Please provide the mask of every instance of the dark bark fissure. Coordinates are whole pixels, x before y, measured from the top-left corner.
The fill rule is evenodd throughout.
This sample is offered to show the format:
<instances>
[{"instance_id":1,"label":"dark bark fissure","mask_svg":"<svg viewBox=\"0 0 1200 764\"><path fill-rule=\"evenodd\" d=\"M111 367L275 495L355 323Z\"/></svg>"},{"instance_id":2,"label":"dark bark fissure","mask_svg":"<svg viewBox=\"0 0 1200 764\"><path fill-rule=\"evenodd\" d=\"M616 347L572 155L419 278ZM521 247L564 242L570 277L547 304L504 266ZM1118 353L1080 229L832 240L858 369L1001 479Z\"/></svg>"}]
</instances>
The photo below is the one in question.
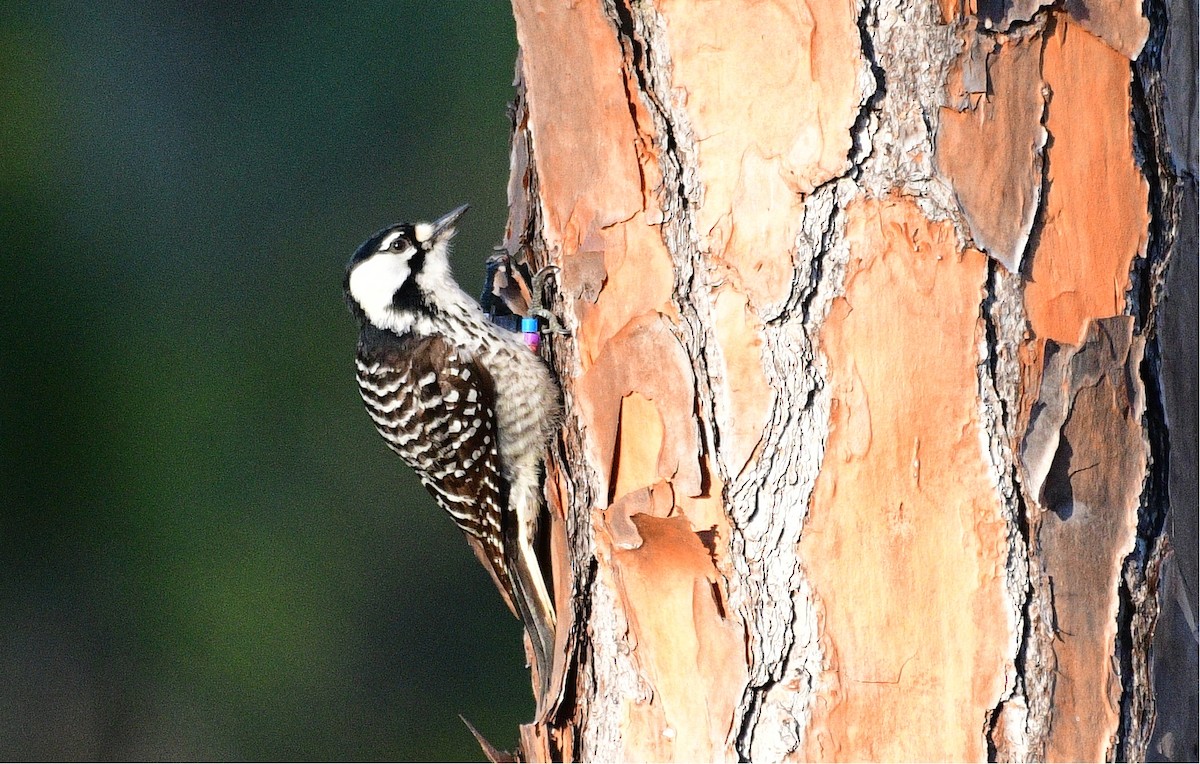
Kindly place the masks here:
<instances>
[{"instance_id":1,"label":"dark bark fissure","mask_svg":"<svg viewBox=\"0 0 1200 764\"><path fill-rule=\"evenodd\" d=\"M1021 483L1020 474L1015 457L1009 461L1000 491L1011 500L1010 532L1015 529L1018 543L1010 544L1008 566L1019 565L1026 569L1025 588L1017 605L1020 636L1014 658L1014 681L1012 687L985 716L984 733L988 761L998 761L1001 753L998 740L1003 734L1001 727L1005 706L1019 700L1028 706L1029 692L1025 682L1035 638L1034 622L1035 578L1030 570L1034 545L1029 518L1029 509ZM1003 298L998 294L999 269L1003 267L994 258L988 258L984 298L981 303L981 321L984 329L987 358L986 380L991 387L990 396L999 406L1000 437L1009 439L1016 426L1011 417L1010 405L1017 403L1001 393L1001 336L999 312ZM1002 751L1011 757L1012 752Z\"/></svg>"},{"instance_id":2,"label":"dark bark fissure","mask_svg":"<svg viewBox=\"0 0 1200 764\"><path fill-rule=\"evenodd\" d=\"M794 320L797 307L802 326L809 327L812 319L812 307L826 270L825 256L832 246L837 231L841 229L841 208L836 204L832 204L828 213L819 225L819 238L809 252L797 248L794 259L808 257L807 279L803 279L804 269L797 267L793 267L793 278L787 307L777 315L769 318L765 323L779 327ZM814 190L814 195L822 189L819 187ZM829 183L840 181L839 177Z\"/></svg>"},{"instance_id":3,"label":"dark bark fissure","mask_svg":"<svg viewBox=\"0 0 1200 764\"><path fill-rule=\"evenodd\" d=\"M762 316L768 340L764 361L774 366L779 380L790 379L788 364L803 359L804 353L816 353L812 342L821 319L813 308L819 302L827 308L830 292L840 280L840 271L835 267L832 272L826 260L842 240L842 216L847 196L839 192L846 182L856 182L875 147L869 139L873 117L879 112L887 91L885 73L876 56L871 30L875 22L875 4L863 1L856 19L862 56L874 79L873 91L865 95L853 122L846 171L816 186L807 196L802 229L793 253L793 274L789 294L774 314ZM756 666L751 665L751 678L739 706L734 743L740 762L752 761L755 735L765 701L783 680L795 681L789 670L796 637L789 621L776 652L757 668L760 677L755 679ZM797 426L801 412L812 412L822 384L818 378L795 389L788 383L772 403L771 423L764 434L764 444L780 441L779 427ZM796 323L803 336L803 349L770 338L783 339L788 328ZM745 525L754 520L758 509L752 509L749 515L740 519L731 513L735 534L748 532ZM778 533L777 544L799 545L801 528L794 534ZM797 675L810 692L814 677L802 671ZM795 618L796 602L790 603L789 618ZM793 410L781 418L780 406ZM801 396L784 397L786 392L800 392Z\"/></svg>"},{"instance_id":4,"label":"dark bark fissure","mask_svg":"<svg viewBox=\"0 0 1200 764\"><path fill-rule=\"evenodd\" d=\"M1048 130L1048 121L1052 104L1053 95L1047 91L1044 96L1040 124L1045 133L1045 140L1041 150L1041 172L1038 202L1024 251L1021 258L1019 271L1023 278L1032 280L1033 254L1039 250L1042 235L1046 225L1047 203L1050 191L1050 170L1051 154L1055 140L1054 135ZM1044 64L1046 46L1057 22L1051 13L1045 11L1034 15L1027 24L1037 28L1037 33L1040 37L1040 52L1039 72Z\"/></svg>"},{"instance_id":5,"label":"dark bark fissure","mask_svg":"<svg viewBox=\"0 0 1200 764\"><path fill-rule=\"evenodd\" d=\"M705 323L699 305L696 266L702 262L694 244L697 239L692 212L695 200L686 180L689 166L671 111L667 105L670 95L669 71L657 71L658 65L651 53L650 28L654 21L644 17L653 9L635 8L625 0L609 0L604 6L624 56L627 72L637 84L636 93L626 92L632 121L638 125L638 109L631 99L638 98L651 116L652 129L638 132L653 135L662 182L654 192L662 208L664 243L675 267L674 302L682 318L681 327L667 321L667 326L686 349L692 362L696 386L694 404L702 451L697 455L705 484L710 484L705 457L720 454L720 434L714 407Z\"/></svg>"},{"instance_id":6,"label":"dark bark fissure","mask_svg":"<svg viewBox=\"0 0 1200 764\"><path fill-rule=\"evenodd\" d=\"M1163 67L1163 48L1167 33L1167 10L1162 0L1145 0L1143 10L1150 23L1150 33L1140 57L1132 64L1132 116L1135 155L1147 180L1150 227L1145 257L1134 262L1127 299L1136 332L1147 338L1138 376L1146 401L1144 424L1150 447L1150 461L1139 504L1135 549L1124 559L1119 591L1117 653L1122 687L1116 756L1122 760L1145 760L1155 727L1156 699L1151 677L1150 654L1159 612L1160 568L1170 541L1164 531L1170 511L1169 476L1171 438L1161 384L1162 370L1157 320L1166 269L1174 253L1180 208L1178 185L1165 139Z\"/></svg>"},{"instance_id":7,"label":"dark bark fissure","mask_svg":"<svg viewBox=\"0 0 1200 764\"><path fill-rule=\"evenodd\" d=\"M887 93L886 73L879 62L871 29L877 26L876 6L868 0L861 0L862 4L856 20L856 24L860 39L862 57L869 67L874 79L874 90L862 105L851 130L851 148L849 154L849 159L851 170L847 177L857 181L863 163L869 158L873 151L873 144L869 143L865 147L862 138L868 134L871 117L879 111L883 100Z\"/></svg>"},{"instance_id":8,"label":"dark bark fissure","mask_svg":"<svg viewBox=\"0 0 1200 764\"><path fill-rule=\"evenodd\" d=\"M1031 393L1022 387L1023 364L1017 357L1020 348L1028 341L1028 321L1024 301L1024 277L1010 273L997 261L989 258L985 292L981 312L987 354L984 381L991 386L983 398L997 402L1000 416L995 420L993 437L1003 439L998 489L1004 500L1009 531L1008 558L1009 592L1015 611L1018 634L1013 655L1013 685L985 717L984 734L989 760L1044 759L1050 732L1057 672L1055 602L1052 582L1045 569L1039 534L1042 523L1040 504L1029 485L1023 463L1025 434L1020 429L1024 423L1018 419L1024 397ZM1007 724L1022 723L1020 734L1013 735ZM1012 718L1006 718L1010 705L1015 712ZM1009 738L1017 741L1015 750Z\"/></svg>"},{"instance_id":9,"label":"dark bark fissure","mask_svg":"<svg viewBox=\"0 0 1200 764\"><path fill-rule=\"evenodd\" d=\"M683 147L675 116L667 105L670 100L670 73L662 58L656 61L650 55L655 22L652 9L634 8L620 0L614 0L610 14L632 75L638 84L638 93L652 118L662 183L656 191L664 214L663 239L675 265L674 303L682 320L670 328L691 357L696 387L694 402L694 415L698 424L702 453L698 454L705 496L710 492L709 457L720 474L725 505L730 506L731 476L725 473L721 457L721 433L711 381L714 359L710 358L708 344L711 338L706 327L704 302L707 286L696 270L706 267L694 243L698 240L692 212L697 191L687 180L698 176L688 157L694 152ZM757 700L753 692L743 701L740 729L735 738L735 746L742 761L750 760L745 732L756 716ZM746 639L752 641L753 624L746 622ZM735 535L739 533L737 517L730 516ZM753 646L748 644L748 651L753 655ZM736 538L728 541L736 547Z\"/></svg>"}]
</instances>

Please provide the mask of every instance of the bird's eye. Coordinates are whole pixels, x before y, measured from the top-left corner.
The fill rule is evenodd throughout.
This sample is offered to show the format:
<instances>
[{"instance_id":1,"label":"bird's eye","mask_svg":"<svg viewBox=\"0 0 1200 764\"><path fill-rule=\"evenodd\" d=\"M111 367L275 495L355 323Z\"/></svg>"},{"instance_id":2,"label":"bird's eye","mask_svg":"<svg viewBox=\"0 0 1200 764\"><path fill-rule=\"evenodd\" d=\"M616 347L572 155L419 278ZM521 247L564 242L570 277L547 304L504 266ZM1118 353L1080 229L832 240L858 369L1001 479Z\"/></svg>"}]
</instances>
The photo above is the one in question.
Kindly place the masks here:
<instances>
[{"instance_id":1,"label":"bird's eye","mask_svg":"<svg viewBox=\"0 0 1200 764\"><path fill-rule=\"evenodd\" d=\"M401 236L395 239L390 248L395 251L401 251L409 246L408 240L405 237Z\"/></svg>"}]
</instances>

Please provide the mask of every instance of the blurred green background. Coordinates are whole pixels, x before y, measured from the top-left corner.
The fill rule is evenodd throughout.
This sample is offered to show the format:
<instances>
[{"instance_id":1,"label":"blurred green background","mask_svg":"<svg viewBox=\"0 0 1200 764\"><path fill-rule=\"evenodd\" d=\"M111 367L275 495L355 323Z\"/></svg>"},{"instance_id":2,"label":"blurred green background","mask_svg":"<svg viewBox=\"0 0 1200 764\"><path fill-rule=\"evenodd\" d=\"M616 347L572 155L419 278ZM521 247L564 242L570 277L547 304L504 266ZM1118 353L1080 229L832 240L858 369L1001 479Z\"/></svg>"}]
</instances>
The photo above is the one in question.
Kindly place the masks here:
<instances>
[{"instance_id":1,"label":"blurred green background","mask_svg":"<svg viewBox=\"0 0 1200 764\"><path fill-rule=\"evenodd\" d=\"M356 331L341 294L343 264L361 240L390 221L431 218L464 201L473 204L456 243L455 268L467 291L477 292L484 257L501 236L506 212L507 120L516 45L507 3L375 2L346 7L296 2L56 2L0 3L0 175L3 257L3 503L0 509L0 759L480 759L479 750L457 717L461 712L500 747L510 748L533 709L518 627L456 530L374 432L356 394L352 361Z\"/></svg>"}]
</instances>

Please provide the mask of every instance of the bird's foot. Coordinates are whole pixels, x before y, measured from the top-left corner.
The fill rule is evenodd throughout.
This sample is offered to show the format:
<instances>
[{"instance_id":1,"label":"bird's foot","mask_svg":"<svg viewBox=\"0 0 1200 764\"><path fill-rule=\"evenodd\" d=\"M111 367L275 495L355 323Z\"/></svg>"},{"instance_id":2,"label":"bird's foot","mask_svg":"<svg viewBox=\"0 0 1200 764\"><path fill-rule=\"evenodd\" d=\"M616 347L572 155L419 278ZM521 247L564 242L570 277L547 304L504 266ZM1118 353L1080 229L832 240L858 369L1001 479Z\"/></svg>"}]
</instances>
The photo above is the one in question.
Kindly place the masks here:
<instances>
[{"instance_id":1,"label":"bird's foot","mask_svg":"<svg viewBox=\"0 0 1200 764\"><path fill-rule=\"evenodd\" d=\"M568 337L571 333L564 327L554 314L543 306L543 290L547 279L558 273L561 269L555 265L545 265L533 277L531 287L531 303L528 310L529 315L543 319L546 323L546 327L542 331Z\"/></svg>"}]
</instances>

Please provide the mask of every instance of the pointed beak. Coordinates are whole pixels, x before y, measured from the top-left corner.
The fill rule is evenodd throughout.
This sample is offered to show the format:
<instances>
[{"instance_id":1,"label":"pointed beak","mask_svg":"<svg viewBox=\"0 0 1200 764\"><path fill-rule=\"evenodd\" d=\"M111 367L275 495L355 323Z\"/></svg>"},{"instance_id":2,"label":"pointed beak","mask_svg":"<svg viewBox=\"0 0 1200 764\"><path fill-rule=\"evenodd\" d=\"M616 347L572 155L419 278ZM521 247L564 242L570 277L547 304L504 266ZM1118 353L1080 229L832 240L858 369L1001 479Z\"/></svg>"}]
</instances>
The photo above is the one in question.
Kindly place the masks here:
<instances>
[{"instance_id":1,"label":"pointed beak","mask_svg":"<svg viewBox=\"0 0 1200 764\"><path fill-rule=\"evenodd\" d=\"M442 216L432 223L432 233L429 239L436 240L446 238L454 233L454 226L458 219L469 209L469 205L464 204Z\"/></svg>"}]
</instances>

